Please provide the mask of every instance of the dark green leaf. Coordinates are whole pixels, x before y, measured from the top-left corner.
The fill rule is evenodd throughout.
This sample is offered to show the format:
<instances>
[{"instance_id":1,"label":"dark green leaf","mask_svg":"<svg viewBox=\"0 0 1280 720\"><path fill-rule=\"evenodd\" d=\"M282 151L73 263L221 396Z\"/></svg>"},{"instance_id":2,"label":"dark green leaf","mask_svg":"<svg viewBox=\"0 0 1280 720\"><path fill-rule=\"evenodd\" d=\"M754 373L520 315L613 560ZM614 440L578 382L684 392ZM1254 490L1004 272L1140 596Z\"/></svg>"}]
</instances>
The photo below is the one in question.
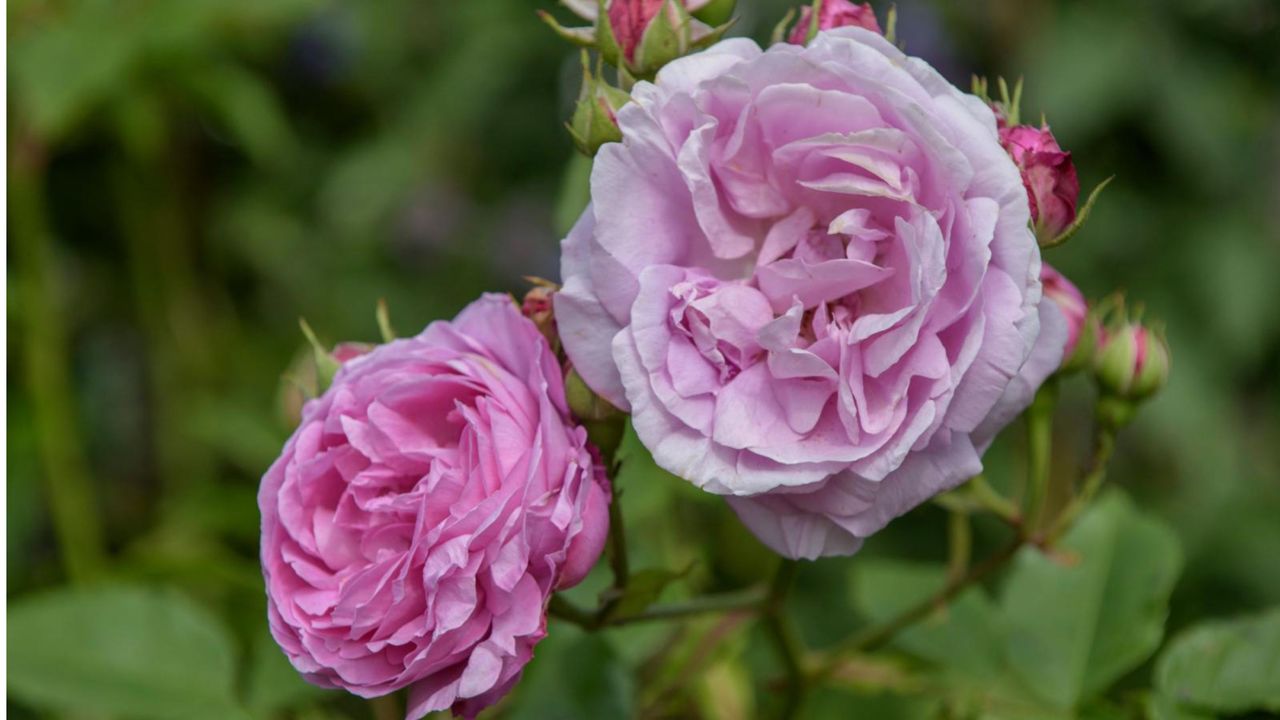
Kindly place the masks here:
<instances>
[{"instance_id":1,"label":"dark green leaf","mask_svg":"<svg viewBox=\"0 0 1280 720\"><path fill-rule=\"evenodd\" d=\"M518 689L510 716L511 720L540 720L547 717L568 720L604 718L624 719L632 716L632 700L633 690L631 677L601 634L588 635L567 626L561 625L536 647L534 659L527 668Z\"/></svg>"}]
</instances>

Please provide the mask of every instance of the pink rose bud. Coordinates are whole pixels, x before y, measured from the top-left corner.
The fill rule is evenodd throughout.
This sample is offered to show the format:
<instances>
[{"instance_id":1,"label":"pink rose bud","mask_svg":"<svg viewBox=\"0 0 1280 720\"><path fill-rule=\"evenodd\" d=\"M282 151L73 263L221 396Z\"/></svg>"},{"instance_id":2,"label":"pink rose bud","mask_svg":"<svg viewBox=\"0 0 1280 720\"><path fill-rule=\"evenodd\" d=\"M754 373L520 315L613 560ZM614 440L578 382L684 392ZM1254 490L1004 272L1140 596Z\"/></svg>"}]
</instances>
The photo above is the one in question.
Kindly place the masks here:
<instances>
[{"instance_id":1,"label":"pink rose bud","mask_svg":"<svg viewBox=\"0 0 1280 720\"><path fill-rule=\"evenodd\" d=\"M310 682L372 698L408 687L408 718L446 709L471 718L512 688L546 631L545 609L552 592L579 583L598 558L608 531L609 483L585 431L569 416L560 366L544 338L507 296L487 295L464 309L454 321L432 323L419 336L391 341L342 364L329 390L303 408L302 422L262 480L258 497L262 520L261 559L266 583L270 631L297 670Z\"/></svg>"},{"instance_id":2,"label":"pink rose bud","mask_svg":"<svg viewBox=\"0 0 1280 720\"><path fill-rule=\"evenodd\" d=\"M824 30L850 26L863 28L878 33L883 32L869 3L856 4L845 0L823 0L818 12L818 30ZM806 6L801 10L799 19L787 39L790 44L803 45L807 43L812 19L812 7Z\"/></svg>"},{"instance_id":3,"label":"pink rose bud","mask_svg":"<svg viewBox=\"0 0 1280 720\"><path fill-rule=\"evenodd\" d=\"M1067 330L1067 338L1063 355L1063 363L1059 371L1068 372L1081 368L1091 356L1096 341L1097 325L1090 315L1088 304L1079 289L1057 270L1046 263L1041 266L1041 279L1043 287L1043 297L1059 310L1066 322Z\"/></svg>"},{"instance_id":4,"label":"pink rose bud","mask_svg":"<svg viewBox=\"0 0 1280 720\"><path fill-rule=\"evenodd\" d=\"M1144 399L1156 393L1167 381L1170 368L1170 353L1163 335L1137 322L1126 322L1105 330L1094 358L1094 374L1104 393L1121 399L1134 401Z\"/></svg>"},{"instance_id":5,"label":"pink rose bud","mask_svg":"<svg viewBox=\"0 0 1280 720\"><path fill-rule=\"evenodd\" d=\"M1041 242L1049 242L1067 230L1076 219L1078 198L1080 187L1076 171L1069 152L1062 150L1047 125L1037 128L1026 124L999 128L1001 142L1019 169L1027 192L1037 236Z\"/></svg>"}]
</instances>

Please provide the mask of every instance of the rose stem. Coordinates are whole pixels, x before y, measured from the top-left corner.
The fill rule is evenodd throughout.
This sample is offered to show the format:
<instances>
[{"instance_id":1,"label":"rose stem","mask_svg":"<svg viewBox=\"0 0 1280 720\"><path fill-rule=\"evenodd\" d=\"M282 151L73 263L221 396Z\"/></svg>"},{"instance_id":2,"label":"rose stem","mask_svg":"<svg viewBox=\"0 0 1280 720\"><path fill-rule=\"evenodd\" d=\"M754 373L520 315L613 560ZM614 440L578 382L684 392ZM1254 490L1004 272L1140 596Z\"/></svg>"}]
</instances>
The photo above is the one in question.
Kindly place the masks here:
<instances>
[{"instance_id":1,"label":"rose stem","mask_svg":"<svg viewBox=\"0 0 1280 720\"><path fill-rule=\"evenodd\" d=\"M902 630L917 622L952 599L967 587L981 581L1006 564L1027 541L1019 537L963 575L948 582L939 591L884 623L869 628L853 636L826 654L828 659L813 677L813 682L819 682L829 676L836 666L839 657L848 654L868 652L881 648L895 637Z\"/></svg>"},{"instance_id":2,"label":"rose stem","mask_svg":"<svg viewBox=\"0 0 1280 720\"><path fill-rule=\"evenodd\" d=\"M795 560L782 560L761 608L766 628L785 669L788 679L785 703L781 718L796 718L802 706L806 684L806 678L802 660L805 654L803 644L793 623L785 611L785 599L799 567Z\"/></svg>"},{"instance_id":3,"label":"rose stem","mask_svg":"<svg viewBox=\"0 0 1280 720\"><path fill-rule=\"evenodd\" d=\"M1053 413L1057 396L1055 380L1049 379L1037 393L1027 413L1028 451L1028 482L1024 517L1028 532L1033 534L1039 526L1039 518L1044 504L1050 477L1052 442Z\"/></svg>"}]
</instances>

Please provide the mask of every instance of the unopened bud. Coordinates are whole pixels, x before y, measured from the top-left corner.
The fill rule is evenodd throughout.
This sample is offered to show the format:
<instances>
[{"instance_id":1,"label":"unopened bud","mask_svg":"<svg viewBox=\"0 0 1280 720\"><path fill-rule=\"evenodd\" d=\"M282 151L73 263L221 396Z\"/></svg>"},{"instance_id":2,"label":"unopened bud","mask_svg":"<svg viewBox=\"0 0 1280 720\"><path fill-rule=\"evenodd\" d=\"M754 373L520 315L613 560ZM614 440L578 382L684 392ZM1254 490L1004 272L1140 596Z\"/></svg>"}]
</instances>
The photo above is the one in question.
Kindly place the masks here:
<instances>
[{"instance_id":1,"label":"unopened bud","mask_svg":"<svg viewBox=\"0 0 1280 720\"><path fill-rule=\"evenodd\" d=\"M525 294L521 306L522 314L533 322L540 332L548 341L553 349L558 349L559 343L554 316L552 298L557 289L552 285L547 284L534 287Z\"/></svg>"},{"instance_id":2,"label":"unopened bud","mask_svg":"<svg viewBox=\"0 0 1280 720\"><path fill-rule=\"evenodd\" d=\"M1044 300L1054 304L1066 321L1068 333L1060 372L1068 373L1085 367L1091 359L1097 341L1098 325L1096 318L1090 314L1088 304L1079 289L1057 270L1046 263L1040 269Z\"/></svg>"},{"instance_id":3,"label":"unopened bud","mask_svg":"<svg viewBox=\"0 0 1280 720\"><path fill-rule=\"evenodd\" d=\"M819 31L842 27L860 27L878 33L883 34L874 12L869 3L856 4L847 0L821 0L817 16L817 22L815 28L811 6L807 5L799 11L799 18L786 37L786 42L798 45L808 44L811 30Z\"/></svg>"},{"instance_id":4,"label":"unopened bud","mask_svg":"<svg viewBox=\"0 0 1280 720\"><path fill-rule=\"evenodd\" d=\"M593 156L602 144L621 141L621 132L617 123L616 112L631 99L627 93L606 83L602 78L599 67L594 74L590 71L588 58L584 50L583 57L583 83L572 119L568 126L570 134L579 150L588 156Z\"/></svg>"}]
</instances>

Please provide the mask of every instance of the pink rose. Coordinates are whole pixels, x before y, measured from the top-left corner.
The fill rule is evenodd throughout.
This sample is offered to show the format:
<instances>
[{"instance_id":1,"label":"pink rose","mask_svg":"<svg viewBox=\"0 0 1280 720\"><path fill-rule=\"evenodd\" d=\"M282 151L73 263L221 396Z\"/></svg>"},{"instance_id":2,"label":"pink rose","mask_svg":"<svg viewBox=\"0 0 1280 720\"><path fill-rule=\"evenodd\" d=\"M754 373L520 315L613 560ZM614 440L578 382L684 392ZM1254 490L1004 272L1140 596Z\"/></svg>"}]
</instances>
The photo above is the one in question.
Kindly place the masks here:
<instances>
[{"instance_id":1,"label":"pink rose","mask_svg":"<svg viewBox=\"0 0 1280 720\"><path fill-rule=\"evenodd\" d=\"M818 29L823 30L849 26L860 27L878 33L883 32L869 3L856 4L846 0L823 0L818 12ZM807 41L812 15L811 7L807 5L801 9L799 18L787 41L793 44L804 45Z\"/></svg>"},{"instance_id":2,"label":"pink rose","mask_svg":"<svg viewBox=\"0 0 1280 720\"><path fill-rule=\"evenodd\" d=\"M1001 142L1019 167L1024 185L1030 201L1032 220L1036 226L1037 234L1048 240L1058 236L1072 224L1076 217L1080 186L1070 153L1062 150L1047 125L1040 128L1026 125L1000 128Z\"/></svg>"},{"instance_id":3,"label":"pink rose","mask_svg":"<svg viewBox=\"0 0 1280 720\"><path fill-rule=\"evenodd\" d=\"M1057 270L1046 263L1041 267L1041 277L1044 297L1052 302L1062 315L1066 323L1067 333L1064 354L1065 359L1072 357L1080 340L1088 315L1088 305L1083 295L1075 285Z\"/></svg>"},{"instance_id":4,"label":"pink rose","mask_svg":"<svg viewBox=\"0 0 1280 720\"><path fill-rule=\"evenodd\" d=\"M370 697L409 687L409 718L448 708L470 717L497 700L515 683L545 630L545 606L552 592L579 582L598 558L607 532L609 487L583 431L569 419L559 367L544 338L505 295L488 295L467 307L453 322L434 322L417 337L393 341L344 363L327 392L304 407L302 422L264 478L258 495L262 519L262 558L272 634L298 670L312 683Z\"/></svg>"},{"instance_id":5,"label":"pink rose","mask_svg":"<svg viewBox=\"0 0 1280 720\"><path fill-rule=\"evenodd\" d=\"M577 371L593 390L631 414L635 429L659 465L710 492L726 495L743 521L770 547L792 558L850 553L890 519L981 471L980 456L998 430L1018 414L1062 357L1066 330L1060 314L1041 299L1040 259L1018 170L1000 146L993 114L981 100L958 91L928 66L863 28L822 32L809 47L778 43L765 52L748 40L732 39L667 65L652 83L639 82L618 117L624 141L602 146L591 179L593 202L563 243L563 289L553 299L561 339Z\"/></svg>"}]
</instances>

